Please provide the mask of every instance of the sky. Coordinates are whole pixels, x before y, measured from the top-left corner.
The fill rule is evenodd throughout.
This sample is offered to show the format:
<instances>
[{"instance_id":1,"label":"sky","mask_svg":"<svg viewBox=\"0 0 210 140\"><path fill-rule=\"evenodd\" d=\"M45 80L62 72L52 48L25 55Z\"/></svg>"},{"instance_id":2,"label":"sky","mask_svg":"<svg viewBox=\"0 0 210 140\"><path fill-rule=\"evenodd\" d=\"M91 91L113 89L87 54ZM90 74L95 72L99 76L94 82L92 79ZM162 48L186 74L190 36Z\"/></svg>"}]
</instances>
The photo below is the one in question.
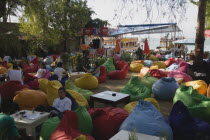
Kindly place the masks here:
<instances>
[{"instance_id":1,"label":"sky","mask_svg":"<svg viewBox=\"0 0 210 140\"><path fill-rule=\"evenodd\" d=\"M126 5L127 9L123 11L120 17L122 18L114 18L115 13L119 13L119 9L121 9L121 7L119 4L119 0L88 0L88 7L92 8L95 12L95 14L91 17L95 18L99 18L103 20L108 20L108 21L111 25L111 27L117 27L117 25L122 24L120 25L125 25L130 24L128 25L136 24L155 23L162 23L177 22L179 27L183 32L179 34L182 35L187 38L195 38L196 28L198 10L197 6L193 5L194 4L189 3L186 9L186 15L181 21L178 19L179 15L176 16L178 17L176 20L172 20L167 18L163 18L162 16L157 16L157 11L155 11L157 7L151 8L154 10L153 12L153 17L150 21L146 21L147 17L145 10L143 10L135 11L135 8L132 7L132 4L128 4ZM129 16L128 12L130 9L132 12ZM154 35L154 37L157 37L162 35ZM131 14L133 18L128 18L130 17ZM132 9L134 10L133 12ZM127 18L125 17L128 16Z\"/></svg>"}]
</instances>

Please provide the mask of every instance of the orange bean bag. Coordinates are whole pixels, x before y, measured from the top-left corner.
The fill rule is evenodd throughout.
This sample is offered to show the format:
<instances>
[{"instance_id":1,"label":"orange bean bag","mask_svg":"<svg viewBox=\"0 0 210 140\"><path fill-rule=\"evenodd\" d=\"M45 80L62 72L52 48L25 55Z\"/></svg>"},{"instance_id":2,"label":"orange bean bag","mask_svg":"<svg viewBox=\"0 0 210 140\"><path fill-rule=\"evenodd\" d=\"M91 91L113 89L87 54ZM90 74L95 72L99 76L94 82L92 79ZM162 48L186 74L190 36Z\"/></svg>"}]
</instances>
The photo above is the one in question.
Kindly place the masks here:
<instances>
[{"instance_id":1,"label":"orange bean bag","mask_svg":"<svg viewBox=\"0 0 210 140\"><path fill-rule=\"evenodd\" d=\"M4 67L2 66L0 66L0 74L4 74L7 73L8 70Z\"/></svg>"},{"instance_id":2,"label":"orange bean bag","mask_svg":"<svg viewBox=\"0 0 210 140\"><path fill-rule=\"evenodd\" d=\"M144 64L144 60L135 60L137 61L132 61L131 64L133 63L137 63Z\"/></svg>"},{"instance_id":3,"label":"orange bean bag","mask_svg":"<svg viewBox=\"0 0 210 140\"><path fill-rule=\"evenodd\" d=\"M207 90L207 96L210 97L210 83Z\"/></svg>"},{"instance_id":4,"label":"orange bean bag","mask_svg":"<svg viewBox=\"0 0 210 140\"><path fill-rule=\"evenodd\" d=\"M18 104L21 110L32 110L39 105L48 105L47 100L47 95L43 92L39 90L24 89L20 91L17 91L16 94L17 94L13 99L13 101Z\"/></svg>"},{"instance_id":5,"label":"orange bean bag","mask_svg":"<svg viewBox=\"0 0 210 140\"><path fill-rule=\"evenodd\" d=\"M197 80L193 81L190 81L182 84L182 85L191 86L194 88L192 89L196 89L198 93L202 95L206 95L207 91L207 84L202 80Z\"/></svg>"},{"instance_id":6,"label":"orange bean bag","mask_svg":"<svg viewBox=\"0 0 210 140\"><path fill-rule=\"evenodd\" d=\"M141 71L140 72L140 78L144 77L147 72L149 71L149 68L147 67L142 67Z\"/></svg>"}]
</instances>

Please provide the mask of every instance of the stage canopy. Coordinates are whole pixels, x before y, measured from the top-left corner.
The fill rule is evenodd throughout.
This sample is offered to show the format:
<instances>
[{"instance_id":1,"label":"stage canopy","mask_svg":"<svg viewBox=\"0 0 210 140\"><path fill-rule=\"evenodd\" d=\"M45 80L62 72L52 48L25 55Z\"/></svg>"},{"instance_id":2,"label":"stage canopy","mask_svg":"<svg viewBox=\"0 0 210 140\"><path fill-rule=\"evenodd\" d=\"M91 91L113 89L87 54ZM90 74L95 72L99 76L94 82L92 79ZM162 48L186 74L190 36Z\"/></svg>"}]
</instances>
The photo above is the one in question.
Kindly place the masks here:
<instances>
[{"instance_id":1,"label":"stage canopy","mask_svg":"<svg viewBox=\"0 0 210 140\"><path fill-rule=\"evenodd\" d=\"M180 39L182 40L177 40L172 42L173 44L177 44L190 45L195 45L195 39Z\"/></svg>"},{"instance_id":2,"label":"stage canopy","mask_svg":"<svg viewBox=\"0 0 210 140\"><path fill-rule=\"evenodd\" d=\"M177 23L164 23L160 24L147 24L131 25L122 25L118 26L118 29L111 33L110 36L113 36L125 34L129 34L129 33L134 35L145 34L150 34L165 33L174 32L178 32L182 31L180 29L177 25Z\"/></svg>"}]
</instances>

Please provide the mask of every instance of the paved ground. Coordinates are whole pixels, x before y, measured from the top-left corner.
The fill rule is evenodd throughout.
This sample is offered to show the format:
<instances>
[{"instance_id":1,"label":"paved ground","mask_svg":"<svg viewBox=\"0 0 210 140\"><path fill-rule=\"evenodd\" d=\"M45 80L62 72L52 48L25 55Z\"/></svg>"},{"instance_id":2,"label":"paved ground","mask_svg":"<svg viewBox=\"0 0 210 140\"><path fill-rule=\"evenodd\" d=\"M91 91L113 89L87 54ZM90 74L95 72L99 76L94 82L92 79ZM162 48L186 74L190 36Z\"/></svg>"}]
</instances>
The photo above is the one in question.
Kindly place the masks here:
<instances>
[{"instance_id":1,"label":"paved ground","mask_svg":"<svg viewBox=\"0 0 210 140\"><path fill-rule=\"evenodd\" d=\"M103 91L108 90L119 92L120 90L121 89L127 84L130 79L130 77L134 76L138 76L139 74L140 73L136 73L130 72L128 73L126 78L122 80L113 80L107 79L106 82L99 84L99 87L97 89L91 90L95 93L98 93ZM170 113L172 106L173 106L172 101L162 101L158 100L160 106L160 110L163 115L165 116L163 117L167 117ZM97 108L106 107L110 106L105 104L99 103L97 103L96 101L95 106ZM121 104L117 107L119 107L123 108L125 104Z\"/></svg>"}]
</instances>

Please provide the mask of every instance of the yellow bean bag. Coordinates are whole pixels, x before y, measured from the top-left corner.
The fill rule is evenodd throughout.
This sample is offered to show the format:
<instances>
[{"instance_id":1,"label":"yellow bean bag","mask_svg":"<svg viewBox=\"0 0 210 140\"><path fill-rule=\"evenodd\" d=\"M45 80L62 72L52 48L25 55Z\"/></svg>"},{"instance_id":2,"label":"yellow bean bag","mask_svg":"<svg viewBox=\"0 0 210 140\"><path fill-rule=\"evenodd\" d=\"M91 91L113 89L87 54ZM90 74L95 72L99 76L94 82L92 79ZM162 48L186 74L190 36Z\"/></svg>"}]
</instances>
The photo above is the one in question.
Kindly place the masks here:
<instances>
[{"instance_id":1,"label":"yellow bean bag","mask_svg":"<svg viewBox=\"0 0 210 140\"><path fill-rule=\"evenodd\" d=\"M196 89L198 93L202 95L206 95L207 91L207 87L208 87L206 83L202 80L194 80L196 81L191 81L183 83L182 84L182 85L191 86L194 88L192 89Z\"/></svg>"},{"instance_id":2,"label":"yellow bean bag","mask_svg":"<svg viewBox=\"0 0 210 140\"><path fill-rule=\"evenodd\" d=\"M207 90L207 96L210 97L210 83Z\"/></svg>"},{"instance_id":3,"label":"yellow bean bag","mask_svg":"<svg viewBox=\"0 0 210 140\"><path fill-rule=\"evenodd\" d=\"M75 80L75 85L80 88L87 89L94 89L98 87L98 79L96 77L89 73L84 74L82 77L81 77Z\"/></svg>"},{"instance_id":4,"label":"yellow bean bag","mask_svg":"<svg viewBox=\"0 0 210 140\"><path fill-rule=\"evenodd\" d=\"M142 67L141 71L140 72L140 78L144 77L147 72L149 71L149 68L147 67Z\"/></svg>"},{"instance_id":5,"label":"yellow bean bag","mask_svg":"<svg viewBox=\"0 0 210 140\"><path fill-rule=\"evenodd\" d=\"M149 68L151 69L159 69L158 65L154 65Z\"/></svg>"},{"instance_id":6,"label":"yellow bean bag","mask_svg":"<svg viewBox=\"0 0 210 140\"><path fill-rule=\"evenodd\" d=\"M153 62L152 66L153 65L158 65L158 68L161 69L165 69L166 68L166 64L164 62L160 61L156 62Z\"/></svg>"},{"instance_id":7,"label":"yellow bean bag","mask_svg":"<svg viewBox=\"0 0 210 140\"><path fill-rule=\"evenodd\" d=\"M130 66L130 71L135 72L140 72L141 68L145 66L144 65L140 63L131 63Z\"/></svg>"},{"instance_id":8,"label":"yellow bean bag","mask_svg":"<svg viewBox=\"0 0 210 140\"><path fill-rule=\"evenodd\" d=\"M132 63L137 63L144 64L144 60L136 60L134 61L130 62Z\"/></svg>"},{"instance_id":9,"label":"yellow bean bag","mask_svg":"<svg viewBox=\"0 0 210 140\"><path fill-rule=\"evenodd\" d=\"M152 55L150 55L149 60L156 61L160 60L156 57L157 56Z\"/></svg>"},{"instance_id":10,"label":"yellow bean bag","mask_svg":"<svg viewBox=\"0 0 210 140\"><path fill-rule=\"evenodd\" d=\"M47 99L47 95L43 92L39 90L24 89L20 91L17 91L16 94L17 94L13 99L13 101L18 104L21 110L32 110L39 105L48 105Z\"/></svg>"},{"instance_id":11,"label":"yellow bean bag","mask_svg":"<svg viewBox=\"0 0 210 140\"><path fill-rule=\"evenodd\" d=\"M4 74L7 73L8 70L4 67L2 66L0 66L0 74Z\"/></svg>"},{"instance_id":12,"label":"yellow bean bag","mask_svg":"<svg viewBox=\"0 0 210 140\"><path fill-rule=\"evenodd\" d=\"M151 102L160 112L160 107L158 102L156 101L158 100L154 100L156 99L149 97L151 98L145 98L144 101L146 101Z\"/></svg>"},{"instance_id":13,"label":"yellow bean bag","mask_svg":"<svg viewBox=\"0 0 210 140\"><path fill-rule=\"evenodd\" d=\"M129 115L135 107L139 101L134 101L132 102L131 102L124 106L124 108L127 112L128 110Z\"/></svg>"},{"instance_id":14,"label":"yellow bean bag","mask_svg":"<svg viewBox=\"0 0 210 140\"><path fill-rule=\"evenodd\" d=\"M126 105L125 106L124 108L127 112L128 110L129 115L135 107L139 101L134 101L132 102L131 102ZM145 98L144 101L150 102L160 111L159 103L153 98L149 97L151 98Z\"/></svg>"},{"instance_id":15,"label":"yellow bean bag","mask_svg":"<svg viewBox=\"0 0 210 140\"><path fill-rule=\"evenodd\" d=\"M8 68L9 66L8 70L13 70L13 64L11 63L7 63Z\"/></svg>"},{"instance_id":16,"label":"yellow bean bag","mask_svg":"<svg viewBox=\"0 0 210 140\"><path fill-rule=\"evenodd\" d=\"M80 136L73 139L74 140L87 140L86 136L84 135L80 135Z\"/></svg>"},{"instance_id":17,"label":"yellow bean bag","mask_svg":"<svg viewBox=\"0 0 210 140\"><path fill-rule=\"evenodd\" d=\"M58 94L58 90L61 86L62 88L62 85L59 81L55 80L51 81L49 81L47 87L47 100L49 105L52 105L55 99L59 97Z\"/></svg>"},{"instance_id":18,"label":"yellow bean bag","mask_svg":"<svg viewBox=\"0 0 210 140\"><path fill-rule=\"evenodd\" d=\"M0 62L3 62L2 58L0 56Z\"/></svg>"},{"instance_id":19,"label":"yellow bean bag","mask_svg":"<svg viewBox=\"0 0 210 140\"><path fill-rule=\"evenodd\" d=\"M40 78L42 79L38 79L39 87L39 89L45 93L46 95L47 93L47 88L49 80L48 79Z\"/></svg>"},{"instance_id":20,"label":"yellow bean bag","mask_svg":"<svg viewBox=\"0 0 210 140\"><path fill-rule=\"evenodd\" d=\"M75 99L79 106L84 106L85 108L89 108L88 101L81 95L77 92L73 90L65 90L70 94L71 94L72 97L75 98Z\"/></svg>"}]
</instances>

